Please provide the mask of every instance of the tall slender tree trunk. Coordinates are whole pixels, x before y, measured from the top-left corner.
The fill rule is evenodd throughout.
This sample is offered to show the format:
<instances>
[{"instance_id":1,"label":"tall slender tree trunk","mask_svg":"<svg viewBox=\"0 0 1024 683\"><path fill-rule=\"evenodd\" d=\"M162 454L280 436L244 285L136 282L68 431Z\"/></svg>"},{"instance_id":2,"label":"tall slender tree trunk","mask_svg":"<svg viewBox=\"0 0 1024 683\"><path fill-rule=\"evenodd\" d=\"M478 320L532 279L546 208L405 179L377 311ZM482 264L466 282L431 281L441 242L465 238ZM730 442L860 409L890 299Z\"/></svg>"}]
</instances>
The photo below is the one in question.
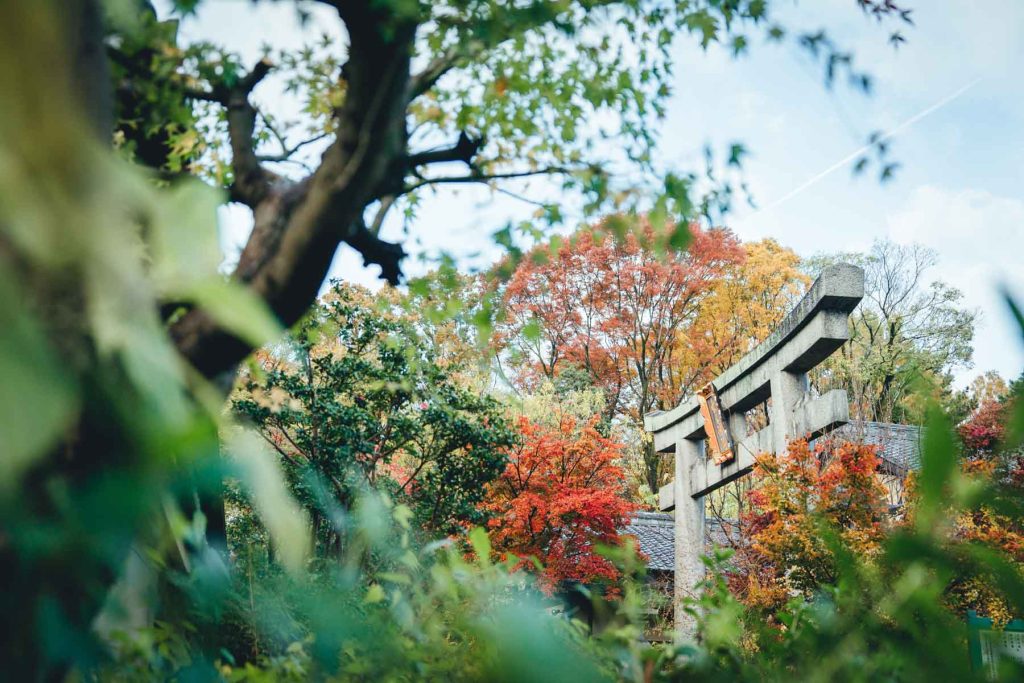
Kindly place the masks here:
<instances>
[{"instance_id":1,"label":"tall slender tree trunk","mask_svg":"<svg viewBox=\"0 0 1024 683\"><path fill-rule=\"evenodd\" d=\"M660 472L661 458L660 454L655 450L653 440L646 440L644 444L644 460L646 467L646 482L652 493L656 496L660 487L659 476Z\"/></svg>"}]
</instances>

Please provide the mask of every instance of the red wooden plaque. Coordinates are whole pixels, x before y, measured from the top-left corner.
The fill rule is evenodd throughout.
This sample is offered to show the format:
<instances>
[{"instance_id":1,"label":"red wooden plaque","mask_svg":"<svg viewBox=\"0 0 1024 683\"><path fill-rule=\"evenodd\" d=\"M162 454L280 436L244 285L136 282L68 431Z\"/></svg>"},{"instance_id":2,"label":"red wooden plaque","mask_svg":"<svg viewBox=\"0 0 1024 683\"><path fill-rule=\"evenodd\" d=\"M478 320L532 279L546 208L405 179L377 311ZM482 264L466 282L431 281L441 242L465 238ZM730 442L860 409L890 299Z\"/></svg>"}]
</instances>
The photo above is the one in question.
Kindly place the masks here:
<instances>
[{"instance_id":1,"label":"red wooden plaque","mask_svg":"<svg viewBox=\"0 0 1024 683\"><path fill-rule=\"evenodd\" d=\"M709 439L711 459L718 465L726 465L734 459L733 445L729 434L716 389L712 383L709 383L698 391L697 398L701 415L704 421L705 429Z\"/></svg>"}]
</instances>

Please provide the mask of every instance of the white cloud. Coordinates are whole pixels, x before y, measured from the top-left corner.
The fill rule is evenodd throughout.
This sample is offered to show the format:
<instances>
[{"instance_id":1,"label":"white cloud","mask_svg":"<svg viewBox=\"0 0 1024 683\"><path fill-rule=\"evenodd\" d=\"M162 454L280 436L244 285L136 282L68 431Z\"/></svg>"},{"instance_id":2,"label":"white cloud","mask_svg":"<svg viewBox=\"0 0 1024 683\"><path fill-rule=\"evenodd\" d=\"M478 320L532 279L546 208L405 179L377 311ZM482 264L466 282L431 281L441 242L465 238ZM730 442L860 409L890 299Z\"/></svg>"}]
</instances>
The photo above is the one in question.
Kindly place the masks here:
<instances>
[{"instance_id":1,"label":"white cloud","mask_svg":"<svg viewBox=\"0 0 1024 683\"><path fill-rule=\"evenodd\" d=\"M920 186L911 193L904 206L887 217L888 236L899 243L921 243L938 251L940 262L933 275L963 290L967 305L981 310L982 318L975 335L975 369L958 377L962 381L976 372L994 369L1009 378L1016 378L1024 366L1024 345L1000 295L1000 287L1007 287L1019 301L1024 302L1024 199L997 196L987 191L972 189L949 190L933 186Z\"/></svg>"}]
</instances>

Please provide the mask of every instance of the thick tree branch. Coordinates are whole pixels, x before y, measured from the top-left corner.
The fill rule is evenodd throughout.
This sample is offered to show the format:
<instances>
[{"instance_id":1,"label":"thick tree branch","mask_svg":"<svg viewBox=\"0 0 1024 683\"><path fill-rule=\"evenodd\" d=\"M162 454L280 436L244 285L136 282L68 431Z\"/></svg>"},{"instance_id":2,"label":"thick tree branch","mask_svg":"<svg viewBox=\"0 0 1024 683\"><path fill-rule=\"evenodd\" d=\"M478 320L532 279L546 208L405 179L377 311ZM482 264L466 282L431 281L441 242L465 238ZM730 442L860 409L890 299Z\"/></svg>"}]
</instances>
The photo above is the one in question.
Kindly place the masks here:
<instances>
[{"instance_id":1,"label":"thick tree branch","mask_svg":"<svg viewBox=\"0 0 1024 683\"><path fill-rule=\"evenodd\" d=\"M361 2L339 3L339 11L350 32L349 58L345 68L346 98L336 112L337 124L334 142L327 148L316 171L300 183L270 182L253 208L255 225L232 277L264 300L286 327L296 322L314 300L341 241L346 241L362 253L368 262L380 264L386 278L397 281L402 250L371 235L362 219L366 206L375 199L396 159L405 160L405 119L415 21L389 15L389 8ZM182 316L170 329L179 351L208 377L230 370L251 350L247 344L220 327L205 311L196 309ZM228 112L236 116L236 132L242 133L255 118L255 110L245 100ZM250 143L248 156L239 161L259 165ZM259 79L246 79L244 85L255 84ZM232 148L243 136L233 137Z\"/></svg>"},{"instance_id":2,"label":"thick tree branch","mask_svg":"<svg viewBox=\"0 0 1024 683\"><path fill-rule=\"evenodd\" d=\"M222 86L215 87L214 93L223 96L222 103L226 106L229 137L232 154L232 169L234 178L230 191L231 198L255 208L268 194L273 176L262 167L255 151L255 129L257 110L249 100L249 95L259 82L271 71L272 63L265 58L259 61L249 73L228 89Z\"/></svg>"},{"instance_id":3,"label":"thick tree branch","mask_svg":"<svg viewBox=\"0 0 1024 683\"><path fill-rule=\"evenodd\" d=\"M261 166L260 160L255 151L255 130L257 110L249 100L249 96L255 87L269 74L274 65L264 57L243 77L233 84L215 83L209 90L189 85L182 86L185 96L193 99L221 104L227 111L229 141L232 153L232 169L234 180L230 189L230 198L255 208L267 195L275 176Z\"/></svg>"},{"instance_id":4,"label":"thick tree branch","mask_svg":"<svg viewBox=\"0 0 1024 683\"><path fill-rule=\"evenodd\" d=\"M345 241L363 256L364 265L378 265L381 269L381 276L390 284L395 285L399 284L401 276L401 261L406 255L400 244L383 241L360 220L357 230Z\"/></svg>"},{"instance_id":5,"label":"thick tree branch","mask_svg":"<svg viewBox=\"0 0 1024 683\"><path fill-rule=\"evenodd\" d=\"M408 166L411 170L416 167L435 163L452 162L462 162L471 167L473 160L484 142L481 137L474 138L462 131L455 145L449 148L430 150L412 154L408 158Z\"/></svg>"}]
</instances>

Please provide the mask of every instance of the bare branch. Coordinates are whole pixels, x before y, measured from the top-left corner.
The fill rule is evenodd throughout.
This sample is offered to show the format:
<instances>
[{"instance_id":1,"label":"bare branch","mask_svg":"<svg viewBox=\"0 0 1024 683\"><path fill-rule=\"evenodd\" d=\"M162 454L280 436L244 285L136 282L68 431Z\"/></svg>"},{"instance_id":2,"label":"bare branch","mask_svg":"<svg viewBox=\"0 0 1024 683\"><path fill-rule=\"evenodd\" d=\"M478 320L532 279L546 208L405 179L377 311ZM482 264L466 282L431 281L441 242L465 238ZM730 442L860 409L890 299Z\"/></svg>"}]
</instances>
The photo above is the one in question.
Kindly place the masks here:
<instances>
[{"instance_id":1,"label":"bare branch","mask_svg":"<svg viewBox=\"0 0 1024 683\"><path fill-rule=\"evenodd\" d=\"M381 199L379 208L372 222L367 228L372 235L379 235L380 230L387 213L393 206L398 198L394 195L387 195Z\"/></svg>"},{"instance_id":2,"label":"bare branch","mask_svg":"<svg viewBox=\"0 0 1024 683\"><path fill-rule=\"evenodd\" d=\"M471 58L472 54L467 55L457 47L452 47L442 54L436 57L421 71L413 76L410 80L408 100L411 101L430 90L442 76L456 66L462 57Z\"/></svg>"},{"instance_id":3,"label":"bare branch","mask_svg":"<svg viewBox=\"0 0 1024 683\"><path fill-rule=\"evenodd\" d=\"M577 169L559 166L552 166L529 171L512 172L492 174L476 173L460 176L443 176L426 178L405 187L402 194L407 193L428 185L460 183L486 183L496 180L522 178L543 175L570 175Z\"/></svg>"},{"instance_id":4,"label":"bare branch","mask_svg":"<svg viewBox=\"0 0 1024 683\"><path fill-rule=\"evenodd\" d=\"M258 159L263 162L279 162L290 161L292 156L304 147L329 137L333 133L325 132L299 142L289 147L285 145L283 139L275 132L274 134L281 144L282 150L279 154L271 155L258 155Z\"/></svg>"},{"instance_id":5,"label":"bare branch","mask_svg":"<svg viewBox=\"0 0 1024 683\"><path fill-rule=\"evenodd\" d=\"M430 150L412 154L408 158L408 164L409 168L436 163L451 162L462 162L471 167L473 159L483 144L483 137L474 138L462 131L455 145L449 148Z\"/></svg>"},{"instance_id":6,"label":"bare branch","mask_svg":"<svg viewBox=\"0 0 1024 683\"><path fill-rule=\"evenodd\" d=\"M493 190L515 199L541 208L546 209L550 206L550 204L530 198L501 187L494 187Z\"/></svg>"}]
</instances>

